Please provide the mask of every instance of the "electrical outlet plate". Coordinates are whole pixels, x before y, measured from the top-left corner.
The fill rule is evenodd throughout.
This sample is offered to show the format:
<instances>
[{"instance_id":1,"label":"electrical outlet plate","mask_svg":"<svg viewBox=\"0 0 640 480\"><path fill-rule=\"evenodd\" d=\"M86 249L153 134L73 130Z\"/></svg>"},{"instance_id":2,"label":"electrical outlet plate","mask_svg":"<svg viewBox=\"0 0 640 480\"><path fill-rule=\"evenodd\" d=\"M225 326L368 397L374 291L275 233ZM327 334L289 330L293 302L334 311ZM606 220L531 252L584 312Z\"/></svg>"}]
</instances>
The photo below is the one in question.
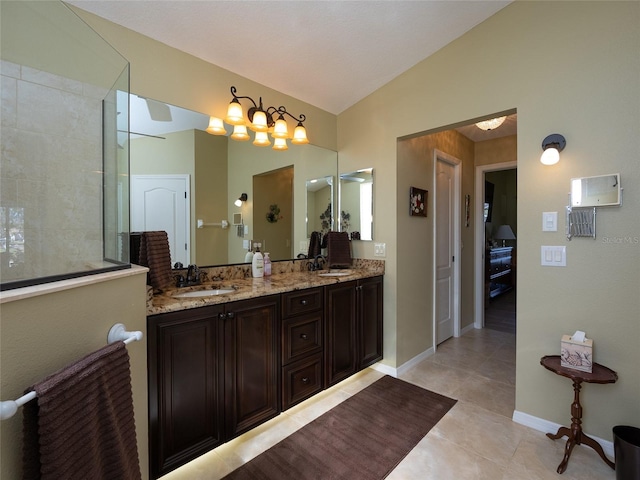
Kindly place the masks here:
<instances>
[{"instance_id":1,"label":"electrical outlet plate","mask_svg":"<svg viewBox=\"0 0 640 480\"><path fill-rule=\"evenodd\" d=\"M384 243L374 243L374 256L379 257L385 257L386 255L386 244Z\"/></svg>"}]
</instances>

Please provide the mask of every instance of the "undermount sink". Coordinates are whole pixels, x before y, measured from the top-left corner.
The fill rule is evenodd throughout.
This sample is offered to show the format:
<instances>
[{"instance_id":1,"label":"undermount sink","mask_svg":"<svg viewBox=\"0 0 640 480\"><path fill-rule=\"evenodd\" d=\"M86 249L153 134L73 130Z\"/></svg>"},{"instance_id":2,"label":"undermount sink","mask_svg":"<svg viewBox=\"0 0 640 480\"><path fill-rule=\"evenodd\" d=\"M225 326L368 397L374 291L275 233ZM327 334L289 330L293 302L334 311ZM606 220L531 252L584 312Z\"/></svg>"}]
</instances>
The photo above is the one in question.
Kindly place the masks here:
<instances>
[{"instance_id":1,"label":"undermount sink","mask_svg":"<svg viewBox=\"0 0 640 480\"><path fill-rule=\"evenodd\" d=\"M190 298L207 297L227 294L236 292L234 289L214 289L210 290L204 290L192 291L173 295L174 298Z\"/></svg>"},{"instance_id":2,"label":"undermount sink","mask_svg":"<svg viewBox=\"0 0 640 480\"><path fill-rule=\"evenodd\" d=\"M319 276L326 277L339 277L351 275L353 274L353 271L349 270L345 270L347 271L333 271L320 273L316 274Z\"/></svg>"}]
</instances>

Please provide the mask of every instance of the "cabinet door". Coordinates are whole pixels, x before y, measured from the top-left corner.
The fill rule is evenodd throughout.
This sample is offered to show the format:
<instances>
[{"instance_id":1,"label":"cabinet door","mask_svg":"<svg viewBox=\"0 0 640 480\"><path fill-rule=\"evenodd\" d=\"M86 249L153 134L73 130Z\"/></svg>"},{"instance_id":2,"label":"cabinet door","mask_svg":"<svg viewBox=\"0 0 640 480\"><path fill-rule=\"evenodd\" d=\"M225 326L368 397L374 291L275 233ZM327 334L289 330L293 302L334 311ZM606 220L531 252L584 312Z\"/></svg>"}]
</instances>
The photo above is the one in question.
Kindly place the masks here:
<instances>
[{"instance_id":1,"label":"cabinet door","mask_svg":"<svg viewBox=\"0 0 640 480\"><path fill-rule=\"evenodd\" d=\"M222 322L217 316L223 309L219 307L206 307L198 309L152 316L148 318L148 367L151 476L157 478L223 443L222 404L223 398L222 355Z\"/></svg>"},{"instance_id":2,"label":"cabinet door","mask_svg":"<svg viewBox=\"0 0 640 480\"><path fill-rule=\"evenodd\" d=\"M231 303L226 305L225 334L225 404L226 430L228 438L234 437L275 416L280 412L279 337L279 296L271 296L257 299Z\"/></svg>"},{"instance_id":3,"label":"cabinet door","mask_svg":"<svg viewBox=\"0 0 640 480\"><path fill-rule=\"evenodd\" d=\"M325 385L328 387L348 377L356 372L357 365L356 342L356 281L332 285L325 287Z\"/></svg>"},{"instance_id":4,"label":"cabinet door","mask_svg":"<svg viewBox=\"0 0 640 480\"><path fill-rule=\"evenodd\" d=\"M374 277L373 278L363 279L358 281L358 332L359 350L358 348L359 361L358 370L362 369L373 364L382 359L383 337L383 277Z\"/></svg>"}]
</instances>

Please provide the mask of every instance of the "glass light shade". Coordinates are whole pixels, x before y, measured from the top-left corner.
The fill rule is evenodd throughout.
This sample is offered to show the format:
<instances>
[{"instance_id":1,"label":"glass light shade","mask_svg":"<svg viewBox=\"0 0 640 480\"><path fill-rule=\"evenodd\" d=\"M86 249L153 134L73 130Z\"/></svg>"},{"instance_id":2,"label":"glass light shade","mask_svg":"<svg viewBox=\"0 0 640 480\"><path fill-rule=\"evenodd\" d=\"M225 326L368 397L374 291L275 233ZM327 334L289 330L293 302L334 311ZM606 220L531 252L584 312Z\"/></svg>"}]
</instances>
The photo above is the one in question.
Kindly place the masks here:
<instances>
[{"instance_id":1,"label":"glass light shade","mask_svg":"<svg viewBox=\"0 0 640 480\"><path fill-rule=\"evenodd\" d=\"M211 116L209 122L209 124L206 130L209 133L215 135L226 135L226 130L223 123L223 120L219 118Z\"/></svg>"},{"instance_id":2,"label":"glass light shade","mask_svg":"<svg viewBox=\"0 0 640 480\"><path fill-rule=\"evenodd\" d=\"M252 122L250 126L251 130L258 132L266 132L268 129L266 112L259 110L254 112Z\"/></svg>"},{"instance_id":3,"label":"glass light shade","mask_svg":"<svg viewBox=\"0 0 640 480\"><path fill-rule=\"evenodd\" d=\"M545 165L553 165L559 162L559 152L556 148L550 147L545 149L540 159L541 163Z\"/></svg>"},{"instance_id":4,"label":"glass light shade","mask_svg":"<svg viewBox=\"0 0 640 480\"><path fill-rule=\"evenodd\" d=\"M288 129L287 122L281 116L276 122L272 133L272 137L279 139L284 139L288 138Z\"/></svg>"},{"instance_id":5,"label":"glass light shade","mask_svg":"<svg viewBox=\"0 0 640 480\"><path fill-rule=\"evenodd\" d=\"M301 124L297 125L294 131L293 139L291 140L292 144L297 144L295 145L304 144L308 144L309 142L307 136L305 127Z\"/></svg>"},{"instance_id":6,"label":"glass light shade","mask_svg":"<svg viewBox=\"0 0 640 480\"><path fill-rule=\"evenodd\" d=\"M225 122L231 125L242 125L245 123L241 104L235 99L228 105L227 115L225 118Z\"/></svg>"},{"instance_id":7,"label":"glass light shade","mask_svg":"<svg viewBox=\"0 0 640 480\"><path fill-rule=\"evenodd\" d=\"M238 199L236 199L234 203L235 206L240 207L242 206L243 202L242 200Z\"/></svg>"},{"instance_id":8,"label":"glass light shade","mask_svg":"<svg viewBox=\"0 0 640 480\"><path fill-rule=\"evenodd\" d=\"M263 132L256 132L255 137L253 144L257 146L267 146L271 145L267 132Z\"/></svg>"},{"instance_id":9,"label":"glass light shade","mask_svg":"<svg viewBox=\"0 0 640 480\"><path fill-rule=\"evenodd\" d=\"M505 121L506 117L506 116L496 118L492 119L483 121L476 123L476 126L482 130L486 131L494 129L499 127Z\"/></svg>"},{"instance_id":10,"label":"glass light shade","mask_svg":"<svg viewBox=\"0 0 640 480\"><path fill-rule=\"evenodd\" d=\"M237 141L246 141L250 139L250 137L247 131L247 129L245 125L235 125L234 128L232 135L231 133L231 138Z\"/></svg>"},{"instance_id":11,"label":"glass light shade","mask_svg":"<svg viewBox=\"0 0 640 480\"><path fill-rule=\"evenodd\" d=\"M285 138L275 138L274 141L273 150L287 150L288 148L287 142Z\"/></svg>"}]
</instances>

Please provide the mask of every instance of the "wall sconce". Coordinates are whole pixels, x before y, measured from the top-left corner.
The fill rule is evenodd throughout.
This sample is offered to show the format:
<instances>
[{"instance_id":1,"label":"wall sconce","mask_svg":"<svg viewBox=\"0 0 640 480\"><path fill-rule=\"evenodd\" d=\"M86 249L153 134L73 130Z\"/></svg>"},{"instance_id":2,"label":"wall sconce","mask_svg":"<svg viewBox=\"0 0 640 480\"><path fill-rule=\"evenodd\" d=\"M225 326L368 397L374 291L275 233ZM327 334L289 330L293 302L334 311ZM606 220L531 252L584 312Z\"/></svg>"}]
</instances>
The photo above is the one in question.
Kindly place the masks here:
<instances>
[{"instance_id":1,"label":"wall sconce","mask_svg":"<svg viewBox=\"0 0 640 480\"><path fill-rule=\"evenodd\" d=\"M257 104L250 96L236 96L236 88L232 85L231 92L233 98L228 107L227 114L224 120L227 124L235 126L230 138L239 141L245 141L250 139L247 127L255 133L253 144L259 146L270 146L271 142L267 134L270 133L274 140L273 150L288 150L287 139L290 139L292 144L300 145L309 143L307 136L306 129L303 124L307 117L303 113L298 117L291 115L284 106L275 107L270 106L265 109L260 96ZM226 135L222 120L211 116L208 132L215 135ZM248 123L245 119L240 99L247 99L253 104L247 111ZM291 137L289 135L289 131L285 116L289 117L298 122Z\"/></svg>"},{"instance_id":2,"label":"wall sconce","mask_svg":"<svg viewBox=\"0 0 640 480\"><path fill-rule=\"evenodd\" d=\"M246 193L242 193L241 195L234 203L237 207L241 207L243 204L243 202L247 201L248 197Z\"/></svg>"},{"instance_id":3,"label":"wall sconce","mask_svg":"<svg viewBox=\"0 0 640 480\"><path fill-rule=\"evenodd\" d=\"M540 160L543 165L553 165L559 162L559 152L565 148L566 144L565 138L559 134L551 134L544 139L542 143L543 154L541 156Z\"/></svg>"}]
</instances>

